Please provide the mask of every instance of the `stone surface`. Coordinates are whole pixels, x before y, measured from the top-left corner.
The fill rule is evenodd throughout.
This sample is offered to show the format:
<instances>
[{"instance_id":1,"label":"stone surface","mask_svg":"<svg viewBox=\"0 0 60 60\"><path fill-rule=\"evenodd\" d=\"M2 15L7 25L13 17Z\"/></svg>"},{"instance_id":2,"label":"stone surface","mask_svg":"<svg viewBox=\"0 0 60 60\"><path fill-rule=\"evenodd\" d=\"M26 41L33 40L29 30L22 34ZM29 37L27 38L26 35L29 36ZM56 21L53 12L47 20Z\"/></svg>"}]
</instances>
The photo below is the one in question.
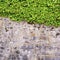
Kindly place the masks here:
<instances>
[{"instance_id":1,"label":"stone surface","mask_svg":"<svg viewBox=\"0 0 60 60\"><path fill-rule=\"evenodd\" d=\"M14 22L7 18L0 18L0 60L60 60L60 27L57 28L53 27L49 27L42 25L41 25L35 24L37 25L31 24L33 25L26 23L28 22L21 21L23 22L16 23L18 22Z\"/></svg>"}]
</instances>

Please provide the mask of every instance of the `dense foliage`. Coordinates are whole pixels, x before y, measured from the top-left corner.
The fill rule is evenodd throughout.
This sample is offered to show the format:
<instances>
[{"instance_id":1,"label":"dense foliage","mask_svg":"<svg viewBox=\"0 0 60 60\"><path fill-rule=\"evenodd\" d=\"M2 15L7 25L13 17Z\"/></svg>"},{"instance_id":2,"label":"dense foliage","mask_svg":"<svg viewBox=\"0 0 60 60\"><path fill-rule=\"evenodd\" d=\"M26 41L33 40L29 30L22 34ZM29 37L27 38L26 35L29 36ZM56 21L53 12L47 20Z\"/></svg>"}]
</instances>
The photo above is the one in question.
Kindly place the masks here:
<instances>
[{"instance_id":1,"label":"dense foliage","mask_svg":"<svg viewBox=\"0 0 60 60\"><path fill-rule=\"evenodd\" d=\"M25 20L30 23L36 23L50 25L56 26L60 26L60 0L0 0L0 16L2 16L11 18L11 20L20 21Z\"/></svg>"}]
</instances>

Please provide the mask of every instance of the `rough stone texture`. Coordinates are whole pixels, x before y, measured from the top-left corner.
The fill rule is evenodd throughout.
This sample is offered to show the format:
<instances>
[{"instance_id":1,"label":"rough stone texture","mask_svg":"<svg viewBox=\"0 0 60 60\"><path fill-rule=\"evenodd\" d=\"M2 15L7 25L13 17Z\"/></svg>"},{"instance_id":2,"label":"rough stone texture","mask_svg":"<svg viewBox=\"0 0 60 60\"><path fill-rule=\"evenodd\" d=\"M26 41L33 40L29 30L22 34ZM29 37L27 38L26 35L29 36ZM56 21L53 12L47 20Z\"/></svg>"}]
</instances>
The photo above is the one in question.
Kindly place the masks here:
<instances>
[{"instance_id":1,"label":"rough stone texture","mask_svg":"<svg viewBox=\"0 0 60 60\"><path fill-rule=\"evenodd\" d=\"M17 23L19 22L14 22L10 20L7 18L0 18L0 60L60 60L60 27L57 28L44 26L45 25L41 25L35 24L37 25L31 24L33 25L26 23L28 22L21 21L23 22Z\"/></svg>"}]
</instances>

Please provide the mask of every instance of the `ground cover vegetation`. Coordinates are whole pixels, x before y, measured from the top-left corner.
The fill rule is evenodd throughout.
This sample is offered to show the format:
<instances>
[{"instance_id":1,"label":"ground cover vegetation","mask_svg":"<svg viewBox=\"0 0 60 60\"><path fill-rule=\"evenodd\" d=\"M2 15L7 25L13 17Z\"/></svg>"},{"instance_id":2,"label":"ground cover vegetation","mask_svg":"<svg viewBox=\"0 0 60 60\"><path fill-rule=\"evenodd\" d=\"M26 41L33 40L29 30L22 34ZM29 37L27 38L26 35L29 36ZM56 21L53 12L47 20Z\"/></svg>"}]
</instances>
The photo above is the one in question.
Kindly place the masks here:
<instances>
[{"instance_id":1,"label":"ground cover vegetation","mask_svg":"<svg viewBox=\"0 0 60 60\"><path fill-rule=\"evenodd\" d=\"M7 17L11 19L12 20L20 22L20 21L24 20L28 22L29 23L33 23L44 24L49 26L53 25L54 26L60 26L60 0L0 0L0 16L3 17Z\"/></svg>"}]
</instances>

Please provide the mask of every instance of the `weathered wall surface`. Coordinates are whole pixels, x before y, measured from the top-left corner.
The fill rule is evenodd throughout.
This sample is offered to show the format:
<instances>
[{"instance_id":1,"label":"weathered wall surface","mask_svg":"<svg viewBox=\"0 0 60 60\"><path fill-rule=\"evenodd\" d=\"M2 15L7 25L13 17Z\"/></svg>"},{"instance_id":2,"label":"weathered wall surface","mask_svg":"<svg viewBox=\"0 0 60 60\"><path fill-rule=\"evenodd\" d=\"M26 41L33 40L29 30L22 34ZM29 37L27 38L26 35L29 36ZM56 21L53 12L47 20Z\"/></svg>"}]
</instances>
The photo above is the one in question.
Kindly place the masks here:
<instances>
[{"instance_id":1,"label":"weathered wall surface","mask_svg":"<svg viewBox=\"0 0 60 60\"><path fill-rule=\"evenodd\" d=\"M0 60L60 60L60 27L56 28L52 27L47 27L43 25L37 25L39 24L34 25L34 24L31 25L25 22L19 22L21 23L14 22L10 20L7 18L0 18Z\"/></svg>"}]
</instances>

